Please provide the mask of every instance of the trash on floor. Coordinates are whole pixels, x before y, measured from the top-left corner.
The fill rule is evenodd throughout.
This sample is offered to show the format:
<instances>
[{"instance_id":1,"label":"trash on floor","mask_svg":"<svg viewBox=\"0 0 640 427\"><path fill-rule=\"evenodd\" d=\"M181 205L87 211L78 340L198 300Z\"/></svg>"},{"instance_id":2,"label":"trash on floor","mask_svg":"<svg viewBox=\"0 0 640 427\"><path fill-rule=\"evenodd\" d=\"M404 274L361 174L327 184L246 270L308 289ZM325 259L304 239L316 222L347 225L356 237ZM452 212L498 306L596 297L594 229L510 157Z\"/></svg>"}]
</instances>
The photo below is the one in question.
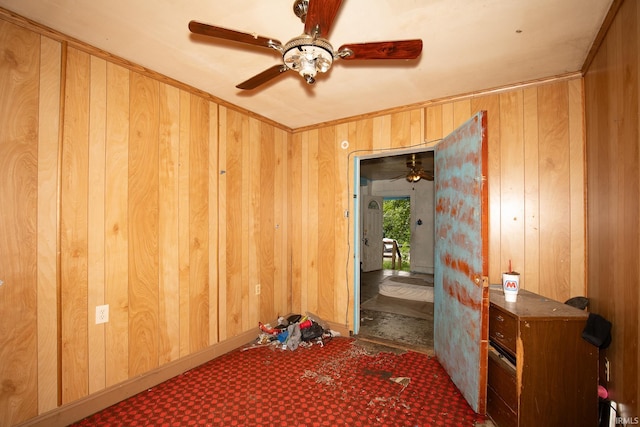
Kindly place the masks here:
<instances>
[{"instance_id":1,"label":"trash on floor","mask_svg":"<svg viewBox=\"0 0 640 427\"><path fill-rule=\"evenodd\" d=\"M314 314L308 312L304 316L296 314L291 315L286 318L279 316L277 325L271 327L271 324L259 322L258 325L260 332L254 343L244 348L243 351L259 347L272 346L285 350L289 350L293 351L301 347L306 348L316 345L323 347L325 343L335 336L339 336L339 333L331 330L328 324Z\"/></svg>"}]
</instances>

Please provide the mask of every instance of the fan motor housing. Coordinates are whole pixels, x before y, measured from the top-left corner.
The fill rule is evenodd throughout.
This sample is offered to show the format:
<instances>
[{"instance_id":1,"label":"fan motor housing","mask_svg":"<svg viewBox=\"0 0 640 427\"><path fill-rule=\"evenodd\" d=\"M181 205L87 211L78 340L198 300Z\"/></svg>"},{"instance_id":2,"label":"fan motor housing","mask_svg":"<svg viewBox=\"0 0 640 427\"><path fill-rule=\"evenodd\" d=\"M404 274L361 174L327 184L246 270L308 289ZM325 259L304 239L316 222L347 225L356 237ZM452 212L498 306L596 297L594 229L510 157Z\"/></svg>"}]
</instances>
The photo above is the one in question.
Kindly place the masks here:
<instances>
[{"instance_id":1,"label":"fan motor housing","mask_svg":"<svg viewBox=\"0 0 640 427\"><path fill-rule=\"evenodd\" d=\"M316 74L319 72L323 73L329 70L333 62L333 48L329 42L322 38L314 38L304 34L289 41L283 48L283 57L284 63L288 68L297 72L310 84L314 84Z\"/></svg>"}]
</instances>

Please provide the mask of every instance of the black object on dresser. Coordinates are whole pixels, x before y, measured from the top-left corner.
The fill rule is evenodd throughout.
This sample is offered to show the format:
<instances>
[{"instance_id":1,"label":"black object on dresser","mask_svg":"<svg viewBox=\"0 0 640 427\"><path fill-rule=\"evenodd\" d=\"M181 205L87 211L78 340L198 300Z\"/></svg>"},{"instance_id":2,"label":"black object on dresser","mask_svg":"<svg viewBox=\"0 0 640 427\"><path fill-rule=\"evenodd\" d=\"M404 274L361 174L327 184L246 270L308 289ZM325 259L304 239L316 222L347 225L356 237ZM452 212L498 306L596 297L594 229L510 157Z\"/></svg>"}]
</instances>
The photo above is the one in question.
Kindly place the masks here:
<instances>
[{"instance_id":1,"label":"black object on dresser","mask_svg":"<svg viewBox=\"0 0 640 427\"><path fill-rule=\"evenodd\" d=\"M487 410L489 416L500 427L519 426L553 427L558 426L596 426L598 417L598 348L585 341L581 335L589 313L524 290L519 291L517 302L506 302L502 290L492 287L490 291L489 332L490 341L488 371Z\"/></svg>"}]
</instances>

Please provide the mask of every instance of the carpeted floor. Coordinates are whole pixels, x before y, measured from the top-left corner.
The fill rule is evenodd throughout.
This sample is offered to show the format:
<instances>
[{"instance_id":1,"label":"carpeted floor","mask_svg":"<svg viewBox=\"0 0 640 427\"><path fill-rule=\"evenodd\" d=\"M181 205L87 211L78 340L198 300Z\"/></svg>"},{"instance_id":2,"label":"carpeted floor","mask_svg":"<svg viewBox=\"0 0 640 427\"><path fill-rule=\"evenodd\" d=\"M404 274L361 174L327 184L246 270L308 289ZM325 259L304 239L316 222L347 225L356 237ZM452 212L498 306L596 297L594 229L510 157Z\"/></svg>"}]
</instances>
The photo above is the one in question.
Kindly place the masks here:
<instances>
[{"instance_id":1,"label":"carpeted floor","mask_svg":"<svg viewBox=\"0 0 640 427\"><path fill-rule=\"evenodd\" d=\"M272 346L231 352L79 422L77 426L365 426L473 426L485 419L473 412L436 359L425 354L409 351L389 351L349 338L333 338L322 347L317 345L292 351L278 349Z\"/></svg>"}]
</instances>

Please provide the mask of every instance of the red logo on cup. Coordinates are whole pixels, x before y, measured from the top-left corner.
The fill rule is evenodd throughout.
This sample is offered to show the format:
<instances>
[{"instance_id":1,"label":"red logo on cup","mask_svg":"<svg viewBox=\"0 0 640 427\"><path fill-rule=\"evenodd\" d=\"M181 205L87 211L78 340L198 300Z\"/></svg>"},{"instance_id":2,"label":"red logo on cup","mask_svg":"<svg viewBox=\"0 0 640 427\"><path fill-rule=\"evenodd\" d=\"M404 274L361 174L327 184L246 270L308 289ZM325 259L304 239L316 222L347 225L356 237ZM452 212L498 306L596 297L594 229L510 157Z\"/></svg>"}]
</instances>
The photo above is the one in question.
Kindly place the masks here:
<instances>
[{"instance_id":1,"label":"red logo on cup","mask_svg":"<svg viewBox=\"0 0 640 427\"><path fill-rule=\"evenodd\" d=\"M516 281L512 280L507 280L504 285L505 289L512 290L516 290L518 289L518 285Z\"/></svg>"}]
</instances>

